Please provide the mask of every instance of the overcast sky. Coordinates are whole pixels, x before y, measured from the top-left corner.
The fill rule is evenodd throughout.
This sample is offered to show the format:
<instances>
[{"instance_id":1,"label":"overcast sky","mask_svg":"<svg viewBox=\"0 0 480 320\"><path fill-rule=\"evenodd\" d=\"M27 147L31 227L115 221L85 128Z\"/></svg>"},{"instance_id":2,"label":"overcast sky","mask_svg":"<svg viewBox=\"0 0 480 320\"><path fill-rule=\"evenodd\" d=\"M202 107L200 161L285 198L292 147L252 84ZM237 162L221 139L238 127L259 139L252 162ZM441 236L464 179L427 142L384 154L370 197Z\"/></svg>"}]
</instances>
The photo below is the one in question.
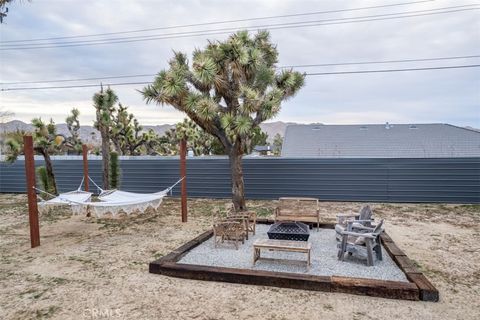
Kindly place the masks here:
<instances>
[{"instance_id":1,"label":"overcast sky","mask_svg":"<svg viewBox=\"0 0 480 320\"><path fill-rule=\"evenodd\" d=\"M480 67L427 71L311 76L307 77L305 86L296 97L283 104L281 113L273 120L333 124L374 123L450 123L455 125L480 127ZM377 1L259 1L159 1L95 0L89 1L45 0L17 1L12 4L4 24L0 25L1 41L18 40L114 32L227 20L343 9L410 2L415 0ZM271 30L272 40L278 45L280 66L289 65L390 60L480 55L480 9L398 19ZM0 51L0 82L28 81L83 78L156 73L166 66L173 50L191 53L194 48L204 46L208 40L226 39L226 34L90 46ZM71 108L80 108L82 124L92 124L94 114L91 99L98 88L56 89L0 92L0 108L15 112L15 118L28 122L36 116L62 122ZM146 35L235 27L243 27L292 22L366 16L449 7L475 3L475 1L456 1L439 0L407 5L267 20L252 21L107 36L107 38ZM137 91L143 85L114 86L122 104L129 106L142 124L152 125L179 122L184 115L168 106L147 105ZM471 59L318 67L297 69L306 72L324 72L427 67L480 64L480 58ZM100 81L80 81L78 82L11 85L2 84L2 88L86 84L95 84ZM150 81L154 77L103 80L105 82Z\"/></svg>"}]
</instances>

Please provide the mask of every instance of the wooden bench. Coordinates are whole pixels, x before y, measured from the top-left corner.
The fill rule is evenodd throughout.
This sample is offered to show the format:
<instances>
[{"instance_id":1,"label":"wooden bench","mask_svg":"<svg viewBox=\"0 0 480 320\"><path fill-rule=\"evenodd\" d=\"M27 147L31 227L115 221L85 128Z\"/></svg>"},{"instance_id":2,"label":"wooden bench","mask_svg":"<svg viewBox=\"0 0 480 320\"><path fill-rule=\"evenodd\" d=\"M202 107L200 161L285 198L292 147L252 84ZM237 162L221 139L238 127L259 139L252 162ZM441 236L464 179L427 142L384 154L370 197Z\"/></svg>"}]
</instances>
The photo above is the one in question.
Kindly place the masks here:
<instances>
[{"instance_id":1,"label":"wooden bench","mask_svg":"<svg viewBox=\"0 0 480 320\"><path fill-rule=\"evenodd\" d=\"M254 242L253 246L254 250L253 255L253 266L260 257L260 253L261 249L267 249L277 251L296 252L307 253L307 269L311 268L310 267L311 243L304 241L277 240L270 239L259 239Z\"/></svg>"},{"instance_id":2,"label":"wooden bench","mask_svg":"<svg viewBox=\"0 0 480 320\"><path fill-rule=\"evenodd\" d=\"M280 221L295 221L317 223L317 231L318 231L320 220L319 207L319 203L318 199L314 198L283 197L279 198L279 202L278 206L275 210L275 222Z\"/></svg>"}]
</instances>

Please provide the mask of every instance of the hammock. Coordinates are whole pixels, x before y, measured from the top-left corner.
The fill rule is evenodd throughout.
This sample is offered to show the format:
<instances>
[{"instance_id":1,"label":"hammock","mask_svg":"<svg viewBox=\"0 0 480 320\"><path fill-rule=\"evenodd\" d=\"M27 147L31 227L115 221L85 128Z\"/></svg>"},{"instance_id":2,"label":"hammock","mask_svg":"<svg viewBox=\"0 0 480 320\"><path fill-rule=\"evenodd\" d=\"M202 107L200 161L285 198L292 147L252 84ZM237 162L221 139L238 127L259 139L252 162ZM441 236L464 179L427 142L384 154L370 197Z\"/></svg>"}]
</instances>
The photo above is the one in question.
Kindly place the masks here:
<instances>
[{"instance_id":1,"label":"hammock","mask_svg":"<svg viewBox=\"0 0 480 320\"><path fill-rule=\"evenodd\" d=\"M77 190L59 194L58 196L53 195L43 190L34 187L35 190L53 197L52 199L46 200L40 198L38 205L40 212L44 212L49 211L52 207L60 205L72 205L76 203L82 203L87 202L91 200L92 193L80 190L83 184L84 180L83 178Z\"/></svg>"},{"instance_id":2,"label":"hammock","mask_svg":"<svg viewBox=\"0 0 480 320\"><path fill-rule=\"evenodd\" d=\"M99 202L91 202L91 193L85 192L80 190L83 180L83 178L78 190L62 194L50 200L44 200L40 203L53 204L65 204L70 205L74 214L93 213L97 218L109 213L114 216L119 213L125 213L128 215L132 213L143 213L150 209L157 210L160 206L164 198L183 178L171 186L161 191L154 193L136 193L117 190L103 190L89 177L91 182L100 190ZM85 194L89 194L88 198ZM81 197L80 193L84 194Z\"/></svg>"}]
</instances>

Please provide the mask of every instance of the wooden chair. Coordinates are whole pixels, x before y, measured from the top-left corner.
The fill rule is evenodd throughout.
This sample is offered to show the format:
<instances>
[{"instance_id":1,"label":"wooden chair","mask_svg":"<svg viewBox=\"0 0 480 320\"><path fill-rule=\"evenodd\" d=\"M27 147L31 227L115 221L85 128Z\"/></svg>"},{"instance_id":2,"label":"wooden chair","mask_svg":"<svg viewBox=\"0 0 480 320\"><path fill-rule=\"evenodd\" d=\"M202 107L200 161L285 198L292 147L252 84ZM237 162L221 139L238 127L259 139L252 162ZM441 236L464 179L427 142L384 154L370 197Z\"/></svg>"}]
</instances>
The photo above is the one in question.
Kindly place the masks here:
<instances>
[{"instance_id":1,"label":"wooden chair","mask_svg":"<svg viewBox=\"0 0 480 320\"><path fill-rule=\"evenodd\" d=\"M212 224L214 236L215 249L219 243L223 243L226 239L227 240L235 241L235 246L238 250L238 243L240 240L243 244L248 235L244 219L240 217L232 217L224 216L217 210L213 212L212 219Z\"/></svg>"},{"instance_id":2,"label":"wooden chair","mask_svg":"<svg viewBox=\"0 0 480 320\"><path fill-rule=\"evenodd\" d=\"M313 223L317 225L317 232L319 229L320 221L319 204L319 200L315 198L281 197L283 198L279 198L278 205L275 211L275 222L280 221L291 221L308 222Z\"/></svg>"},{"instance_id":3,"label":"wooden chair","mask_svg":"<svg viewBox=\"0 0 480 320\"><path fill-rule=\"evenodd\" d=\"M238 221L242 221L245 225L246 234L246 238L248 241L248 232L252 232L254 236L256 232L256 222L257 216L255 211L236 211L234 205L232 204L231 203L227 209L227 219L234 219Z\"/></svg>"},{"instance_id":4,"label":"wooden chair","mask_svg":"<svg viewBox=\"0 0 480 320\"><path fill-rule=\"evenodd\" d=\"M348 221L354 220L358 220L351 226L355 227L359 224L365 225L363 226L371 227L371 222L373 222L373 218L372 217L373 213L371 208L369 205L365 205L360 211L358 214L341 214L337 215L337 224L339 224L343 226L346 226Z\"/></svg>"},{"instance_id":5,"label":"wooden chair","mask_svg":"<svg viewBox=\"0 0 480 320\"><path fill-rule=\"evenodd\" d=\"M235 247L238 251L238 242L241 241L243 245L245 238L245 233L243 224L237 221L227 220L220 220L213 224L214 241L215 249L219 243L224 243L225 240L229 240L234 241Z\"/></svg>"},{"instance_id":6,"label":"wooden chair","mask_svg":"<svg viewBox=\"0 0 480 320\"><path fill-rule=\"evenodd\" d=\"M365 205L358 214L341 214L337 215L337 225L347 229L347 231L358 232L368 232L372 226L372 222L374 221L372 217L373 212L369 205ZM337 233L336 238L337 241L341 241L342 237L341 234ZM368 227L365 231L363 227Z\"/></svg>"},{"instance_id":7,"label":"wooden chair","mask_svg":"<svg viewBox=\"0 0 480 320\"><path fill-rule=\"evenodd\" d=\"M341 243L338 244L339 249L338 254L338 259L344 261L345 255L346 253L351 254L358 252L366 252L368 266L374 266L374 257L373 253L375 252L377 260L382 260L382 254L380 238L380 234L384 231L383 224L384 220L382 219L378 225L369 229L369 232L362 233L358 232L348 231L352 229L351 225L355 222L353 221L349 221L346 229L337 223L335 229L337 234L341 235Z\"/></svg>"}]
</instances>

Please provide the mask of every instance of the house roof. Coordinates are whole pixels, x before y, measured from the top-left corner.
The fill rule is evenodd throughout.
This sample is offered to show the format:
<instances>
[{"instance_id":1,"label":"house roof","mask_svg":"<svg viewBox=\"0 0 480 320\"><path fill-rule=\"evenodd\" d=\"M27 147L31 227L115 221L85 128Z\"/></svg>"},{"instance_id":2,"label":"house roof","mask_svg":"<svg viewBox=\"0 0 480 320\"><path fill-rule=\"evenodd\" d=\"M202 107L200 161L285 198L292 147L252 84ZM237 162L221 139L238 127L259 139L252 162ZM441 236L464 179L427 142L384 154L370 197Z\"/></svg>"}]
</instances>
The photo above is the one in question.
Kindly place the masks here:
<instances>
[{"instance_id":1,"label":"house roof","mask_svg":"<svg viewBox=\"0 0 480 320\"><path fill-rule=\"evenodd\" d=\"M450 157L480 157L480 132L447 124L390 124L341 125L324 125L320 124L304 125L289 125L286 130L282 148L282 157L346 158L427 158Z\"/></svg>"}]
</instances>

